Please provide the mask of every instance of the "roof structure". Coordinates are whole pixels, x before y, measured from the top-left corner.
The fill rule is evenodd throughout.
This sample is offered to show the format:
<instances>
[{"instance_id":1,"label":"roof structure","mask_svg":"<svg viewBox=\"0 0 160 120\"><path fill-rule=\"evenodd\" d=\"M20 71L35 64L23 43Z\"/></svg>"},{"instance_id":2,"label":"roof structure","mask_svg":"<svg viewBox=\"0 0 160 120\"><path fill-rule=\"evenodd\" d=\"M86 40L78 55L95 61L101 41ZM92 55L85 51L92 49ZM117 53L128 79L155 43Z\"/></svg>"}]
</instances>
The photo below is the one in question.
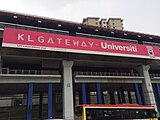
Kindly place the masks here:
<instances>
[{"instance_id":1,"label":"roof structure","mask_svg":"<svg viewBox=\"0 0 160 120\"><path fill-rule=\"evenodd\" d=\"M24 25L39 27L53 29L69 31L73 33L76 32L90 34L98 35L103 36L114 37L118 38L131 39L141 41L153 42L160 43L160 36L148 34L136 32L123 30L119 30L108 28L96 27L82 24L82 23L73 22L69 21L61 20L50 18L38 16L31 15L18 13L11 12L5 11L0 11L0 23L6 22L4 23L10 23Z\"/></svg>"}]
</instances>

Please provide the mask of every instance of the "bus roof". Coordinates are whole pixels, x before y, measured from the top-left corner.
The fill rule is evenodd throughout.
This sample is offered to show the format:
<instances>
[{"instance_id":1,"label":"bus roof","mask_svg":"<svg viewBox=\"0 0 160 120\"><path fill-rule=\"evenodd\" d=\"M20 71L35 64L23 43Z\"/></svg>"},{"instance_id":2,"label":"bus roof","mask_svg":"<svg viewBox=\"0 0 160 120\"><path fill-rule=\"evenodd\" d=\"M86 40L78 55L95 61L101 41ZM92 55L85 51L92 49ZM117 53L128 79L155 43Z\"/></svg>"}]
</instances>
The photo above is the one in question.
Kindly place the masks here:
<instances>
[{"instance_id":1,"label":"bus roof","mask_svg":"<svg viewBox=\"0 0 160 120\"><path fill-rule=\"evenodd\" d=\"M137 104L80 104L82 105L78 105L75 107L79 107L94 108L119 108L134 109L154 109L154 106L139 105Z\"/></svg>"}]
</instances>

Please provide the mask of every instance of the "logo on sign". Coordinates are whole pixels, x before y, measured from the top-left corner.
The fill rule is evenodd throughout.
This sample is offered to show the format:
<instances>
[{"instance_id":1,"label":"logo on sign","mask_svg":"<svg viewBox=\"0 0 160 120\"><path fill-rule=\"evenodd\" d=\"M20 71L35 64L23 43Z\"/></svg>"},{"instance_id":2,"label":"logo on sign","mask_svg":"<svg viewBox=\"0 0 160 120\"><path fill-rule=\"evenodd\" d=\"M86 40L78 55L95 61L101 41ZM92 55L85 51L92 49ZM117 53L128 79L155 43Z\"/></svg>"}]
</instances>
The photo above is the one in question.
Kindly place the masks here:
<instances>
[{"instance_id":1,"label":"logo on sign","mask_svg":"<svg viewBox=\"0 0 160 120\"><path fill-rule=\"evenodd\" d=\"M153 47L151 46L146 46L148 51L148 55L153 57L154 55Z\"/></svg>"}]
</instances>

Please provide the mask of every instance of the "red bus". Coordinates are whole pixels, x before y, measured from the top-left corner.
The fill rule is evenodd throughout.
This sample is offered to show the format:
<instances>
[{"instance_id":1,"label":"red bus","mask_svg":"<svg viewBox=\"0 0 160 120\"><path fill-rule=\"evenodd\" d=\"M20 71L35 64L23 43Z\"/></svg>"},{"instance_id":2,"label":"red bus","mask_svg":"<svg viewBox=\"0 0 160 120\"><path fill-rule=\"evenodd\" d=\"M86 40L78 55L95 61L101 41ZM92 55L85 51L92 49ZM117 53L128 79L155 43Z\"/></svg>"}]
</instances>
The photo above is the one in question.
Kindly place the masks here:
<instances>
[{"instance_id":1,"label":"red bus","mask_svg":"<svg viewBox=\"0 0 160 120\"><path fill-rule=\"evenodd\" d=\"M76 106L76 111L75 120L158 120L157 117L156 110L155 112L155 107L151 106L140 105L136 104L84 104Z\"/></svg>"}]
</instances>

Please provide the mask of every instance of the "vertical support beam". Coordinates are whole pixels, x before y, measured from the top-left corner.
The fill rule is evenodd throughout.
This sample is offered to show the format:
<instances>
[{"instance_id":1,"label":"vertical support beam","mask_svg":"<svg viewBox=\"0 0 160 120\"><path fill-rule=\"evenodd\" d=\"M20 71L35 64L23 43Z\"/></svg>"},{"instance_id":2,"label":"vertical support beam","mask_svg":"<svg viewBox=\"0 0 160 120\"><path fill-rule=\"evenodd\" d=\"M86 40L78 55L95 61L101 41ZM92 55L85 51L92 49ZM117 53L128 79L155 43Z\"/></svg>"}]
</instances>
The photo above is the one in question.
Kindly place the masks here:
<instances>
[{"instance_id":1,"label":"vertical support beam","mask_svg":"<svg viewBox=\"0 0 160 120\"><path fill-rule=\"evenodd\" d=\"M158 94L159 99L160 101L160 84L157 83L156 86Z\"/></svg>"},{"instance_id":2,"label":"vertical support beam","mask_svg":"<svg viewBox=\"0 0 160 120\"><path fill-rule=\"evenodd\" d=\"M157 83L154 83L152 84L155 96L155 99L158 107L160 104L160 100L159 102L160 99L158 91L158 88Z\"/></svg>"},{"instance_id":3,"label":"vertical support beam","mask_svg":"<svg viewBox=\"0 0 160 120\"><path fill-rule=\"evenodd\" d=\"M159 83L156 84L158 95L159 100L160 100L160 85ZM157 114L159 118L160 116L160 106L158 109L158 114ZM158 100L158 105L160 105L160 101L159 102Z\"/></svg>"},{"instance_id":4,"label":"vertical support beam","mask_svg":"<svg viewBox=\"0 0 160 120\"><path fill-rule=\"evenodd\" d=\"M39 120L42 120L42 108L43 98L43 94L41 92L39 95Z\"/></svg>"},{"instance_id":5,"label":"vertical support beam","mask_svg":"<svg viewBox=\"0 0 160 120\"><path fill-rule=\"evenodd\" d=\"M137 104L140 104L141 106L142 102L142 101L139 88L137 83L135 83L134 86L135 89L135 93Z\"/></svg>"},{"instance_id":6,"label":"vertical support beam","mask_svg":"<svg viewBox=\"0 0 160 120\"><path fill-rule=\"evenodd\" d=\"M55 90L52 94L52 116L55 116L56 114L56 106L57 108L56 103L56 93ZM53 89L53 88L52 87L52 89Z\"/></svg>"},{"instance_id":7,"label":"vertical support beam","mask_svg":"<svg viewBox=\"0 0 160 120\"><path fill-rule=\"evenodd\" d=\"M87 104L87 99L86 88L86 84L84 83L82 83L82 104Z\"/></svg>"},{"instance_id":8,"label":"vertical support beam","mask_svg":"<svg viewBox=\"0 0 160 120\"><path fill-rule=\"evenodd\" d=\"M87 90L87 104L90 104L91 102L90 95L90 91L88 87Z\"/></svg>"},{"instance_id":9,"label":"vertical support beam","mask_svg":"<svg viewBox=\"0 0 160 120\"><path fill-rule=\"evenodd\" d=\"M121 91L122 103L126 103L125 94L124 96L124 91L122 89Z\"/></svg>"},{"instance_id":10,"label":"vertical support beam","mask_svg":"<svg viewBox=\"0 0 160 120\"><path fill-rule=\"evenodd\" d=\"M132 103L132 100L131 93L132 92L128 91L127 90L128 96L129 103Z\"/></svg>"},{"instance_id":11,"label":"vertical support beam","mask_svg":"<svg viewBox=\"0 0 160 120\"><path fill-rule=\"evenodd\" d=\"M27 106L27 117L26 115L27 119L28 120L32 120L32 102L33 88L33 83L29 83L28 88L28 93Z\"/></svg>"},{"instance_id":12,"label":"vertical support beam","mask_svg":"<svg viewBox=\"0 0 160 120\"><path fill-rule=\"evenodd\" d=\"M122 103L121 98L121 96L120 91L117 91L118 98L118 102L121 103Z\"/></svg>"},{"instance_id":13,"label":"vertical support beam","mask_svg":"<svg viewBox=\"0 0 160 120\"><path fill-rule=\"evenodd\" d=\"M143 65L139 67L138 66L137 70L141 76L144 76L144 80L142 82L142 87L144 99L145 104L148 105L152 105L156 107L156 103L154 94L151 82L151 80L149 75L149 71L150 67L149 65Z\"/></svg>"},{"instance_id":14,"label":"vertical support beam","mask_svg":"<svg viewBox=\"0 0 160 120\"><path fill-rule=\"evenodd\" d=\"M101 91L102 99L102 103L104 104L105 103L104 100L104 95L103 91Z\"/></svg>"},{"instance_id":15,"label":"vertical support beam","mask_svg":"<svg viewBox=\"0 0 160 120\"><path fill-rule=\"evenodd\" d=\"M52 119L52 115L53 117L52 112L52 83L48 83L48 119Z\"/></svg>"},{"instance_id":16,"label":"vertical support beam","mask_svg":"<svg viewBox=\"0 0 160 120\"><path fill-rule=\"evenodd\" d=\"M97 100L98 104L102 104L103 103L102 99L102 95L100 85L100 83L96 83L96 88L97 96Z\"/></svg>"},{"instance_id":17,"label":"vertical support beam","mask_svg":"<svg viewBox=\"0 0 160 120\"><path fill-rule=\"evenodd\" d=\"M74 113L73 98L73 84L72 75L72 71L73 61L68 61L64 60L62 61L63 69L63 116L65 120L74 120Z\"/></svg>"},{"instance_id":18,"label":"vertical support beam","mask_svg":"<svg viewBox=\"0 0 160 120\"><path fill-rule=\"evenodd\" d=\"M83 92L79 91L79 104L83 104L82 99L82 93Z\"/></svg>"},{"instance_id":19,"label":"vertical support beam","mask_svg":"<svg viewBox=\"0 0 160 120\"><path fill-rule=\"evenodd\" d=\"M109 91L110 99L110 104L115 104L115 100L114 93L113 91Z\"/></svg>"},{"instance_id":20,"label":"vertical support beam","mask_svg":"<svg viewBox=\"0 0 160 120\"><path fill-rule=\"evenodd\" d=\"M2 74L2 67L3 61L2 60L2 56L0 56L0 74Z\"/></svg>"}]
</instances>

